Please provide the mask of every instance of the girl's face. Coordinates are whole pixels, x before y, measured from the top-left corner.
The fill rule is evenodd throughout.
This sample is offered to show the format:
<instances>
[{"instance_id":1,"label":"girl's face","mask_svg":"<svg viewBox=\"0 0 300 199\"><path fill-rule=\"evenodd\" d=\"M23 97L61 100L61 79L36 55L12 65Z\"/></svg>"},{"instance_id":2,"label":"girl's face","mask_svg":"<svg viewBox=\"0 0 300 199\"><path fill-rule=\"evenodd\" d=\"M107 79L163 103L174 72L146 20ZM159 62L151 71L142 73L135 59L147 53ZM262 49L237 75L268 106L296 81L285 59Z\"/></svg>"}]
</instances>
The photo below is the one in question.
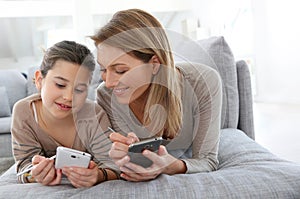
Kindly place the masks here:
<instances>
[{"instance_id":1,"label":"girl's face","mask_svg":"<svg viewBox=\"0 0 300 199\"><path fill-rule=\"evenodd\" d=\"M144 63L144 62L126 53L121 49L110 46L103 44L98 45L97 60L100 66L101 70L101 76L107 88L113 89L113 93L117 99L119 103L124 104L129 104L141 96L147 89L150 85L153 74L154 76L158 71L160 64L157 57L154 55L148 63Z\"/></svg>"},{"instance_id":2,"label":"girl's face","mask_svg":"<svg viewBox=\"0 0 300 199\"><path fill-rule=\"evenodd\" d=\"M57 60L52 69L48 71L47 75L43 79L41 72L37 71L35 75L37 89L40 90L43 106L43 110L45 110L57 119L61 119L79 111L83 105L86 99L88 92L88 88L90 77L90 71L86 68L73 63L62 60Z\"/></svg>"}]
</instances>

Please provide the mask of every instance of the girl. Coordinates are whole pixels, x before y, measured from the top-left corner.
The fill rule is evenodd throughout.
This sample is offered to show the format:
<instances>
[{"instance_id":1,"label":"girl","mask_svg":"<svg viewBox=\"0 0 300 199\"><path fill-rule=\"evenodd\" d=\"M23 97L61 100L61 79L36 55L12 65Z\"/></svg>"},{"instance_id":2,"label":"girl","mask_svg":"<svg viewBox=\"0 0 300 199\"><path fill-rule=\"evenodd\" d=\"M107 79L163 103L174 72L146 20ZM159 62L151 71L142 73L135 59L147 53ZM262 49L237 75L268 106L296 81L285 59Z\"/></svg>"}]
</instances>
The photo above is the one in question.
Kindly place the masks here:
<instances>
[{"instance_id":1,"label":"girl","mask_svg":"<svg viewBox=\"0 0 300 199\"><path fill-rule=\"evenodd\" d=\"M97 60L101 68L104 83L98 87L98 102L107 112L113 127L118 133L111 133L110 138L113 142L109 155L119 167L122 173L121 177L130 181L144 181L153 179L162 174L170 174L204 172L216 170L218 165L217 159L220 128L221 106L221 80L217 72L210 67L199 65L186 64L179 66L175 66L172 53L166 33L157 19L145 11L137 9L130 9L117 12L109 22L92 37L97 47ZM128 145L145 138L161 136L170 143L165 146L161 145L157 153L145 149L142 154L154 163L149 167L145 168L131 162L128 153Z\"/></svg>"},{"instance_id":2,"label":"girl","mask_svg":"<svg viewBox=\"0 0 300 199\"><path fill-rule=\"evenodd\" d=\"M46 185L56 185L61 183L62 174L65 174L74 187L88 187L103 181L117 179L117 173L113 170L114 164L109 160L108 153L111 143L104 132L110 124L105 112L100 106L93 102L87 100L88 87L95 67L94 58L90 51L84 46L71 41L62 41L47 50L44 56L40 69L35 72L35 83L39 92L17 102L14 107L13 114L13 119L11 131L14 157L17 162L17 171L21 172L33 165L33 169L29 172L24 174L19 177L19 181L24 183L31 182L36 182ZM68 167L61 169L55 169L54 165L54 161L48 158L54 155L58 146L63 146L90 153L93 157L88 168Z\"/></svg>"}]
</instances>

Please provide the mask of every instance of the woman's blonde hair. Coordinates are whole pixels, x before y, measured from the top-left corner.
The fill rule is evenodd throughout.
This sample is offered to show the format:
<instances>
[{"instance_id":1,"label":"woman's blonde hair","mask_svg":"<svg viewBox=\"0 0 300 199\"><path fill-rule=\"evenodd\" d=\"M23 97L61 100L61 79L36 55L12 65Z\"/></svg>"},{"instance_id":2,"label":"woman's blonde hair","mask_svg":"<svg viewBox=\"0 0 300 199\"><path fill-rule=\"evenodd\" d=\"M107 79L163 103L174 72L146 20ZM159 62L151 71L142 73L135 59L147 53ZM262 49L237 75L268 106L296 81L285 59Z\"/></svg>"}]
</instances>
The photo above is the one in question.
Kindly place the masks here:
<instances>
[{"instance_id":1,"label":"woman's blonde hair","mask_svg":"<svg viewBox=\"0 0 300 199\"><path fill-rule=\"evenodd\" d=\"M145 108L143 125L156 124L161 124L162 120L165 119L162 129L156 130L156 135L171 139L175 137L179 131L182 123L182 112L181 89L180 79L175 67L170 45L164 29L158 20L150 14L142 10L136 9L130 9L117 12L110 21L93 36L91 38L95 41L95 45L102 43L122 49L128 54L141 60L146 64L155 55L157 56L161 64L159 72L153 78ZM162 105L165 110L165 116L158 110L160 109L153 110L153 105Z\"/></svg>"}]
</instances>

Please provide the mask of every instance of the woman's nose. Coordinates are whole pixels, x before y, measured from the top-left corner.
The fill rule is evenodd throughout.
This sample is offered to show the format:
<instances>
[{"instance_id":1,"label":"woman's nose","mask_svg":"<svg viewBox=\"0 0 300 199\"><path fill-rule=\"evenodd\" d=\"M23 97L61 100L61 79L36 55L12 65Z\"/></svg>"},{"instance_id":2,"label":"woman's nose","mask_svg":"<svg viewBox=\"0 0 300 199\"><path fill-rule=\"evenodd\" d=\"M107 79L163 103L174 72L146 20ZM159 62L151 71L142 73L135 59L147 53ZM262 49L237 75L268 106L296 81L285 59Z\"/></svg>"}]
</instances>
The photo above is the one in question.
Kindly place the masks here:
<instances>
[{"instance_id":1,"label":"woman's nose","mask_svg":"<svg viewBox=\"0 0 300 199\"><path fill-rule=\"evenodd\" d=\"M102 78L105 83L105 86L108 88L114 88L118 83L119 77L115 76L117 75L113 73L115 72L107 71L106 73L102 75Z\"/></svg>"}]
</instances>

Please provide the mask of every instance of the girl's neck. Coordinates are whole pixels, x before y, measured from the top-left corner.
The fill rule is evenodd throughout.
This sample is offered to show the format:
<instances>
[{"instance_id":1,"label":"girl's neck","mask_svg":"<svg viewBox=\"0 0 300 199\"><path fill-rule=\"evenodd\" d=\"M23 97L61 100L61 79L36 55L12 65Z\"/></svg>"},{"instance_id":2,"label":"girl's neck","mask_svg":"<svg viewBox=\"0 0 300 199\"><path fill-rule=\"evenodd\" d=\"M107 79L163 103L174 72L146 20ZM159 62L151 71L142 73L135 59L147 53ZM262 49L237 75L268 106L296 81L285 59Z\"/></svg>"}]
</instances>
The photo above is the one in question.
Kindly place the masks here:
<instances>
[{"instance_id":1,"label":"girl's neck","mask_svg":"<svg viewBox=\"0 0 300 199\"><path fill-rule=\"evenodd\" d=\"M47 110L46 111L42 105L40 108L40 117L45 123L46 121L46 125L50 128L57 126L62 126L67 125L70 123L68 122L73 122L73 118L71 114L69 117L61 119L58 119L51 116Z\"/></svg>"},{"instance_id":2,"label":"girl's neck","mask_svg":"<svg viewBox=\"0 0 300 199\"><path fill-rule=\"evenodd\" d=\"M70 147L70 149L73 145L75 139L76 131L74 120L72 115L69 115L71 116L60 120L53 117L43 108L42 103L43 102L39 101L38 110L38 116L39 126L50 136L57 142L63 146Z\"/></svg>"}]
</instances>

